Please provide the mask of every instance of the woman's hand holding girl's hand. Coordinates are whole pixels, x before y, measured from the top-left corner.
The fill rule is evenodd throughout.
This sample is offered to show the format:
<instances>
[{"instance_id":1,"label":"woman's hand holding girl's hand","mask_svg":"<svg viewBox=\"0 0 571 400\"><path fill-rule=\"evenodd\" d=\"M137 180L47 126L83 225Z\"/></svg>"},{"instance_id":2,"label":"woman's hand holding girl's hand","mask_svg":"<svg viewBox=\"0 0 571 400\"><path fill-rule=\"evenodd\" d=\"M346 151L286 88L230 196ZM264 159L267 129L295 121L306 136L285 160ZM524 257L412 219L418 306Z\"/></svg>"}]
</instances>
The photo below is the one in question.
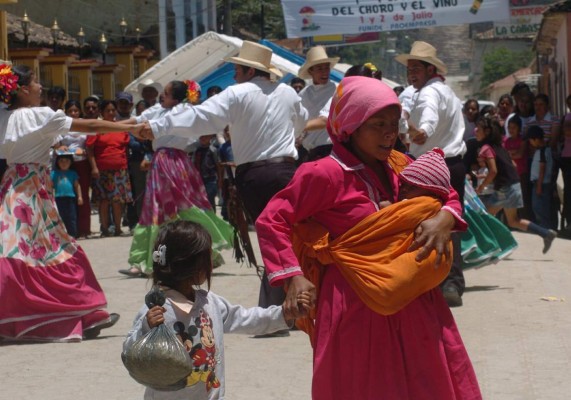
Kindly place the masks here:
<instances>
[{"instance_id":1,"label":"woman's hand holding girl's hand","mask_svg":"<svg viewBox=\"0 0 571 400\"><path fill-rule=\"evenodd\" d=\"M289 323L287 324L293 323L294 320L299 317L303 317L307 316L310 310L314 308L314 302L312 294L309 292L302 292L297 295L297 303L299 315L295 316L288 310L287 310L285 306L285 301L282 307L284 314L284 319Z\"/></svg>"},{"instance_id":2,"label":"woman's hand holding girl's hand","mask_svg":"<svg viewBox=\"0 0 571 400\"><path fill-rule=\"evenodd\" d=\"M448 243L450 239L451 231L455 224L454 218L448 211L440 211L436 216L420 223L414 232L415 238L408 250L410 252L421 248L416 257L416 261L421 261L429 256L432 250L436 250L437 254L435 266L437 268L441 264L443 254L446 258L450 258L450 253Z\"/></svg>"},{"instance_id":3,"label":"woman's hand holding girl's hand","mask_svg":"<svg viewBox=\"0 0 571 400\"><path fill-rule=\"evenodd\" d=\"M305 305L312 307L315 302L316 298L315 286L301 274L290 278L289 286L284 303L283 304L284 316L287 316L286 319L293 319L304 316L307 311ZM301 300L300 304L297 303Z\"/></svg>"},{"instance_id":4,"label":"woman's hand holding girl's hand","mask_svg":"<svg viewBox=\"0 0 571 400\"><path fill-rule=\"evenodd\" d=\"M166 310L165 308L160 306L155 306L149 310L146 315L147 321L148 324L150 328L152 328L156 327L165 322L165 319L163 314L167 311Z\"/></svg>"}]
</instances>

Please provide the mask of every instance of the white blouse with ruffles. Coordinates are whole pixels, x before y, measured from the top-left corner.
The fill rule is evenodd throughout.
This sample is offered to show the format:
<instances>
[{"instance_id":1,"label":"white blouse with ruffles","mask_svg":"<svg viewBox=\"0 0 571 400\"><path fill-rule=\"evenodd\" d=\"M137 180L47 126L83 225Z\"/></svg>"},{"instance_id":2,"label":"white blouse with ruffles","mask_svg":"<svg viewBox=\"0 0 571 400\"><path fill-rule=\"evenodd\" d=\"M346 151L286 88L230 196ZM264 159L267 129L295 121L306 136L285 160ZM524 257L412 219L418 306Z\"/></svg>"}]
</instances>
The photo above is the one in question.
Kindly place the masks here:
<instances>
[{"instance_id":1,"label":"white blouse with ruffles","mask_svg":"<svg viewBox=\"0 0 571 400\"><path fill-rule=\"evenodd\" d=\"M43 165L50 165L50 147L57 143L59 135L67 134L71 128L72 118L66 116L62 110L54 111L47 107L32 107L13 110L0 109L0 158L6 158L8 165L19 163L37 163Z\"/></svg>"}]
</instances>

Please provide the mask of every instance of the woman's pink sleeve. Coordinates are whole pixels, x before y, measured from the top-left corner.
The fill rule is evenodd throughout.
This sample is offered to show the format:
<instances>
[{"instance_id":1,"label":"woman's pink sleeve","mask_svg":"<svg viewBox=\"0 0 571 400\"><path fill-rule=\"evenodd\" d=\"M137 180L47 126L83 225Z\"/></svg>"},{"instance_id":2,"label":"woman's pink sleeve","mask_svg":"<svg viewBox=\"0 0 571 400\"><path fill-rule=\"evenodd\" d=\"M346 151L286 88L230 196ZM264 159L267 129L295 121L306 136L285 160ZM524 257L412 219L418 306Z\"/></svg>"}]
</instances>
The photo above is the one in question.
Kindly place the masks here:
<instances>
[{"instance_id":1,"label":"woman's pink sleeve","mask_svg":"<svg viewBox=\"0 0 571 400\"><path fill-rule=\"evenodd\" d=\"M256 221L256 229L264 264L269 281L272 286L282 285L284 280L293 276L302 274L300 264L293 250L291 240L292 229L295 223L308 218L317 212L331 207L335 201L335 197L330 178L324 169L314 162L303 165L299 168L288 186L274 196Z\"/></svg>"}]
</instances>

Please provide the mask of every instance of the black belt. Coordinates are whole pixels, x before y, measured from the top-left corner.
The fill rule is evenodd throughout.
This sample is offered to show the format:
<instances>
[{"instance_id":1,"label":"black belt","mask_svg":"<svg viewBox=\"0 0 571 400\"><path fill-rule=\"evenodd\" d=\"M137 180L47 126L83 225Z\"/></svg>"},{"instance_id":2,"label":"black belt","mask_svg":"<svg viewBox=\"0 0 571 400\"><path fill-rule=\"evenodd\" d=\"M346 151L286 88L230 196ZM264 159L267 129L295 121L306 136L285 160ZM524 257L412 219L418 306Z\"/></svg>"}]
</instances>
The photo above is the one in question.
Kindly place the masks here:
<instances>
[{"instance_id":1,"label":"black belt","mask_svg":"<svg viewBox=\"0 0 571 400\"><path fill-rule=\"evenodd\" d=\"M462 160L462 156L460 155L452 157L446 157L445 160L447 162L453 162L460 161Z\"/></svg>"},{"instance_id":2,"label":"black belt","mask_svg":"<svg viewBox=\"0 0 571 400\"><path fill-rule=\"evenodd\" d=\"M286 163L295 164L295 157L287 157L276 157L263 160L255 161L241 164L237 167L236 172L243 172L249 169L257 167L265 166L269 164L273 164Z\"/></svg>"}]
</instances>

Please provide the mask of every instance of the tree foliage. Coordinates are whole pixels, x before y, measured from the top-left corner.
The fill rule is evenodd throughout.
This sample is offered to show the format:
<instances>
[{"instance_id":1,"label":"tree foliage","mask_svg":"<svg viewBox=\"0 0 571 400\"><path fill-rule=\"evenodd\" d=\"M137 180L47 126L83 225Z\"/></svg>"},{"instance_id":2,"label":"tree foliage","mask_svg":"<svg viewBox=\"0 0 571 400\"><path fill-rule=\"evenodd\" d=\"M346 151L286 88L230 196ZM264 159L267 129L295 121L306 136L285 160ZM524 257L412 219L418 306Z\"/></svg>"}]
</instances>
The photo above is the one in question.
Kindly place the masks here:
<instances>
[{"instance_id":1,"label":"tree foliage","mask_svg":"<svg viewBox=\"0 0 571 400\"><path fill-rule=\"evenodd\" d=\"M533 58L533 53L531 50L515 51L510 50L504 47L499 47L485 54L483 58L483 66L481 86L483 88L487 87L490 84L511 74L520 69L528 66Z\"/></svg>"},{"instance_id":2,"label":"tree foliage","mask_svg":"<svg viewBox=\"0 0 571 400\"><path fill-rule=\"evenodd\" d=\"M223 14L223 9L229 2L231 5L231 13L233 34L237 36L244 37L244 33L250 33L246 36L257 36L272 40L285 38L286 36L283 12L280 0L266 0L262 1L252 0L231 0L233 1L218 0L218 15ZM263 7L263 19L264 31L262 36L262 5Z\"/></svg>"}]
</instances>

